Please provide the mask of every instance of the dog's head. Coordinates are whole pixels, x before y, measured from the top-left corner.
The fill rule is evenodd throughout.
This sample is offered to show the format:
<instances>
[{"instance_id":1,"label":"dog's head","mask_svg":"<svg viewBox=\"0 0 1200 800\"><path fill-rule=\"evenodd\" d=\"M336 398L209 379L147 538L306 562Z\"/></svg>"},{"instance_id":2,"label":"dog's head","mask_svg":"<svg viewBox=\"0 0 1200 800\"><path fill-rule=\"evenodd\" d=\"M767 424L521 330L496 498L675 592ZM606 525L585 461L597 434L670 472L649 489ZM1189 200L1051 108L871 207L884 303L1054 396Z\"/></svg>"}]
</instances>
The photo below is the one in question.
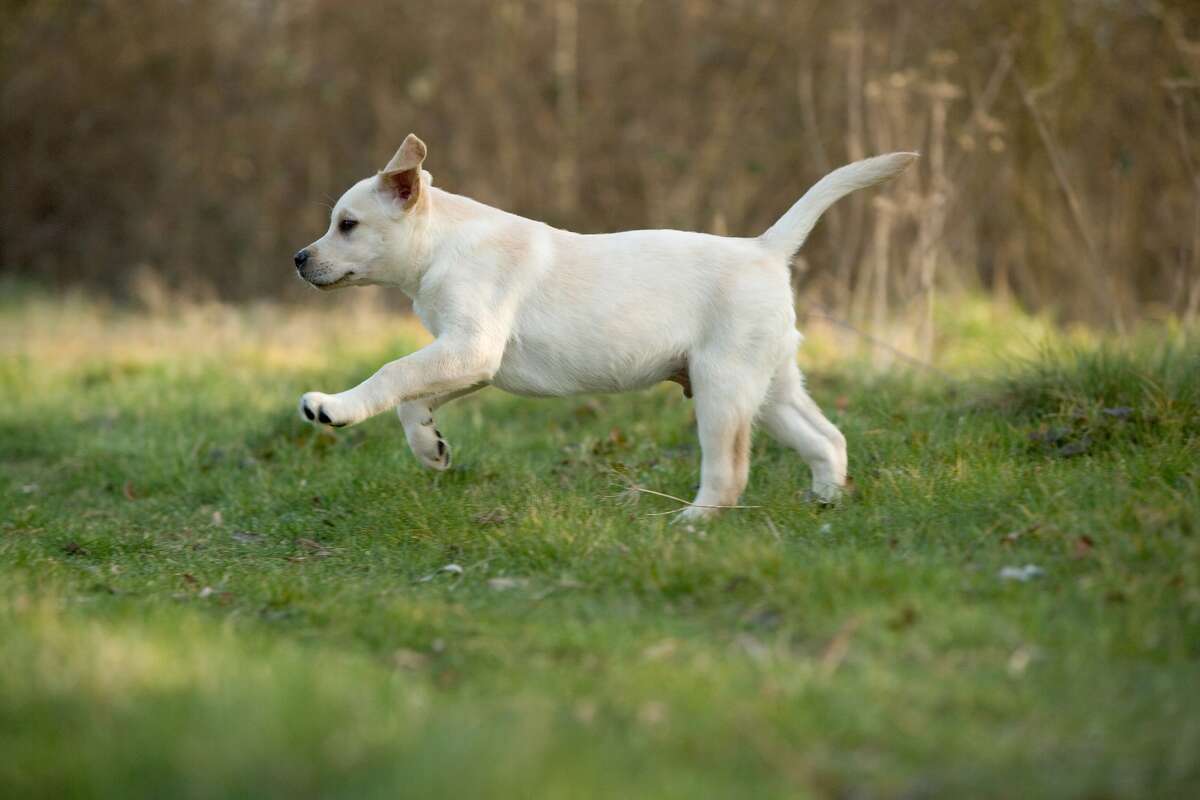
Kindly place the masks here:
<instances>
[{"instance_id":1,"label":"dog's head","mask_svg":"<svg viewBox=\"0 0 1200 800\"><path fill-rule=\"evenodd\" d=\"M409 134L387 166L376 175L358 182L343 194L332 210L330 226L323 236L297 253L294 262L300 277L315 287L325 290L354 285L382 284L403 286L408 283L422 239L422 220L427 217L430 176L421 167L427 152L425 144L414 134Z\"/></svg>"}]
</instances>

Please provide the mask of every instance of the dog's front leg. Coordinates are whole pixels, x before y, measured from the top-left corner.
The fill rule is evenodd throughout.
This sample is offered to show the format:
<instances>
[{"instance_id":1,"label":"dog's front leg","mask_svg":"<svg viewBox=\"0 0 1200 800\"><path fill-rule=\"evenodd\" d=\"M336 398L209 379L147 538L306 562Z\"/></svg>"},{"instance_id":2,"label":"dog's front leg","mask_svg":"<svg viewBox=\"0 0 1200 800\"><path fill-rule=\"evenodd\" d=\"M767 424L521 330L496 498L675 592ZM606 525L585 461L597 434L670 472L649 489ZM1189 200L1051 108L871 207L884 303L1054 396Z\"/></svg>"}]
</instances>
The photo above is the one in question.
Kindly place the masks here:
<instances>
[{"instance_id":1,"label":"dog's front leg","mask_svg":"<svg viewBox=\"0 0 1200 800\"><path fill-rule=\"evenodd\" d=\"M410 355L384 365L375 374L352 389L333 395L310 391L301 397L300 414L307 420L338 427L357 423L408 400L452 393L489 382L499 365L501 352L476 339L440 338L432 344Z\"/></svg>"},{"instance_id":2,"label":"dog's front leg","mask_svg":"<svg viewBox=\"0 0 1200 800\"><path fill-rule=\"evenodd\" d=\"M407 440L411 450L421 464L427 467L441 472L451 466L451 449L436 426L433 414L435 410L446 403L482 388L478 385L443 395L402 402L397 408L398 416L403 426Z\"/></svg>"}]
</instances>

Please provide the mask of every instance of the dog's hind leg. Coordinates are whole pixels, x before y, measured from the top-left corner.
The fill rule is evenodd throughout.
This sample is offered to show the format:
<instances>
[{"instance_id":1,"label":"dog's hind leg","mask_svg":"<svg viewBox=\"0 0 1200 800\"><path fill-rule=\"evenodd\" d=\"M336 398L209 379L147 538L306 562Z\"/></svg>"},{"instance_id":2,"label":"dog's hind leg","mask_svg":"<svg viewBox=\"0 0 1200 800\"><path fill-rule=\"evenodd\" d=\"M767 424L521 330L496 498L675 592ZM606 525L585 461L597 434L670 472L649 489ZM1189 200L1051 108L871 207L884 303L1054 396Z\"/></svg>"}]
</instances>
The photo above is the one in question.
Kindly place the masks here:
<instances>
[{"instance_id":1,"label":"dog's hind leg","mask_svg":"<svg viewBox=\"0 0 1200 800\"><path fill-rule=\"evenodd\" d=\"M401 403L397 407L397 414L404 428L407 441L414 455L424 466L440 471L448 469L451 464L451 450L434 422L433 411L448 402L478 390L483 385L479 385L458 391Z\"/></svg>"},{"instance_id":2,"label":"dog's hind leg","mask_svg":"<svg viewBox=\"0 0 1200 800\"><path fill-rule=\"evenodd\" d=\"M802 374L791 356L776 371L767 400L762 409L761 418L768 431L781 443L797 451L812 470L812 493L818 500L829 502L838 498L845 484L847 465L846 442L844 436L822 413L805 389Z\"/></svg>"},{"instance_id":3,"label":"dog's hind leg","mask_svg":"<svg viewBox=\"0 0 1200 800\"><path fill-rule=\"evenodd\" d=\"M755 412L765 395L767 380L734 359L709 359L695 359L690 365L691 381L695 396L697 425L702 452L700 489L692 505L680 513L679 520L701 519L715 514L719 508L736 505L748 482L752 424Z\"/></svg>"}]
</instances>

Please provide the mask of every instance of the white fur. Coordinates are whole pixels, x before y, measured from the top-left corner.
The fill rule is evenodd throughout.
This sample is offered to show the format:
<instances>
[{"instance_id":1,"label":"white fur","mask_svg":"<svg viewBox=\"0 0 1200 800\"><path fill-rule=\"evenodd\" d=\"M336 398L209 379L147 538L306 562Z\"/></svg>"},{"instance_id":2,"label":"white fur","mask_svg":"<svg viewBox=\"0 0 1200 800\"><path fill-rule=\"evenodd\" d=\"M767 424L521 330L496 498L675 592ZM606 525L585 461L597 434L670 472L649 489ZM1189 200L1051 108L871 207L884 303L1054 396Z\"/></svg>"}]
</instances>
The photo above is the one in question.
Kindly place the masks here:
<instances>
[{"instance_id":1,"label":"white fur","mask_svg":"<svg viewBox=\"0 0 1200 800\"><path fill-rule=\"evenodd\" d=\"M829 173L759 238L735 238L669 230L646 230L594 235L570 233L434 188L429 174L419 169L425 146L411 135L388 169L351 187L334 207L329 231L310 247L301 276L322 288L371 283L400 287L412 298L415 311L436 339L430 346L385 365L359 386L337 394L307 393L301 399L301 414L337 425L354 424L396 405L414 454L429 467L445 469L450 453L433 425L433 410L444 401L490 385L521 395L551 396L641 389L670 378L690 377L703 453L700 491L684 517L700 517L737 502L747 482L751 422L758 416L777 439L799 452L812 469L814 496L832 501L846 481L846 441L806 393L794 356L798 344L788 264L822 213L841 196L897 175L917 156L900 152L854 163ZM347 216L359 224L346 234L337 225Z\"/></svg>"}]
</instances>

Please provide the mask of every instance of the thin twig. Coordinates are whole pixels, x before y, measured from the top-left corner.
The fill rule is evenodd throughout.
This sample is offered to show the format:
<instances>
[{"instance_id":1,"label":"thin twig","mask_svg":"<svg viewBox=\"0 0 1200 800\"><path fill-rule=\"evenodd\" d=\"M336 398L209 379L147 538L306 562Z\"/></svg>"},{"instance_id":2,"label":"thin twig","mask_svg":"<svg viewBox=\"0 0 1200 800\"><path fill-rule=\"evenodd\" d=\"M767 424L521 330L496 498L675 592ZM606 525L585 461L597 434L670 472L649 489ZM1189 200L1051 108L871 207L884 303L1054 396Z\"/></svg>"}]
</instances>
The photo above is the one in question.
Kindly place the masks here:
<instances>
[{"instance_id":1,"label":"thin twig","mask_svg":"<svg viewBox=\"0 0 1200 800\"><path fill-rule=\"evenodd\" d=\"M722 509L746 509L761 508L761 506L755 505L714 505L696 504L675 496L642 487L630 482L627 487L635 491L660 497L672 500L681 504L686 507ZM678 509L668 512L655 512L655 514L668 513L675 513L684 509Z\"/></svg>"},{"instance_id":2,"label":"thin twig","mask_svg":"<svg viewBox=\"0 0 1200 800\"><path fill-rule=\"evenodd\" d=\"M649 512L643 516L658 516L679 513L691 507L698 508L725 509L749 509L762 508L757 505L710 505L693 503L681 498L665 493L643 487L627 479L622 475L614 471L615 475L623 480L627 489L642 493L660 497L680 503L682 507L663 512Z\"/></svg>"},{"instance_id":3,"label":"thin twig","mask_svg":"<svg viewBox=\"0 0 1200 800\"><path fill-rule=\"evenodd\" d=\"M855 632L862 623L862 618L856 616L847 620L836 633L825 649L820 658L820 666L822 674L826 677L831 677L843 661L848 653L851 640Z\"/></svg>"},{"instance_id":4,"label":"thin twig","mask_svg":"<svg viewBox=\"0 0 1200 800\"><path fill-rule=\"evenodd\" d=\"M782 541L783 538L777 526L769 514L766 517L767 528L777 541Z\"/></svg>"},{"instance_id":5,"label":"thin twig","mask_svg":"<svg viewBox=\"0 0 1200 800\"><path fill-rule=\"evenodd\" d=\"M1105 276L1101 256L1093 237L1080 199L1069 179L1061 153L1037 104L1037 97L1045 91L1045 87L1030 89L1017 68L1012 73L1022 101L1029 113L1050 162L1052 171L1067 202L1068 210L1088 253L1092 273L1098 280L1094 282L1087 282L1093 289L1099 302L1111 301L1114 320L1119 331L1124 331L1124 321L1116 291L1112 291L1111 296L1105 295L1100 288L1100 283L1107 277L1111 287L1115 290L1115 281L1112 276Z\"/></svg>"}]
</instances>

